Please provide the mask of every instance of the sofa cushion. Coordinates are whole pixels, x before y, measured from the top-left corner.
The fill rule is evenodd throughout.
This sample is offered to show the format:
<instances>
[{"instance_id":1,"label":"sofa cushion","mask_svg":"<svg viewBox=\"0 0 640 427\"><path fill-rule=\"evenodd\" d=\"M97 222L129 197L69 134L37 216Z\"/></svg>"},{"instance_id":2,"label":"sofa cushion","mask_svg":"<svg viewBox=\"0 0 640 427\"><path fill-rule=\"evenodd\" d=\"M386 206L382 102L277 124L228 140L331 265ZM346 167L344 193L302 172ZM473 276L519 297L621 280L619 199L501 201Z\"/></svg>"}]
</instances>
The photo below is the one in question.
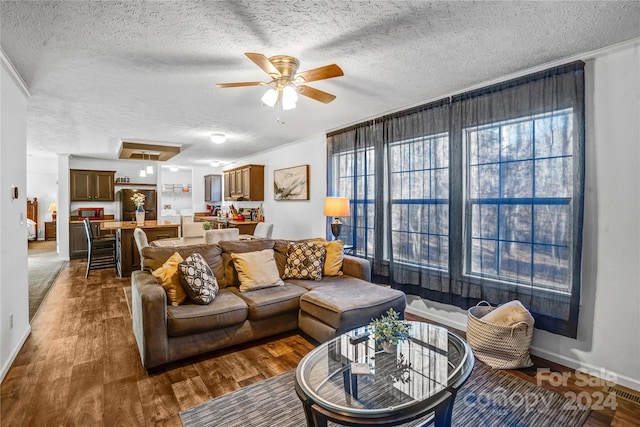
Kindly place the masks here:
<instances>
[{"instance_id":1,"label":"sofa cushion","mask_svg":"<svg viewBox=\"0 0 640 427\"><path fill-rule=\"evenodd\" d=\"M240 283L239 290L243 292L278 286L283 286L283 282L278 273L272 249L266 249L260 251L241 253L238 254L234 253L231 254Z\"/></svg>"},{"instance_id":2,"label":"sofa cushion","mask_svg":"<svg viewBox=\"0 0 640 427\"><path fill-rule=\"evenodd\" d=\"M216 279L203 257L199 253L195 253L182 262L178 264L182 285L189 296L194 302L205 305L210 303L214 300L219 289Z\"/></svg>"},{"instance_id":3,"label":"sofa cushion","mask_svg":"<svg viewBox=\"0 0 640 427\"><path fill-rule=\"evenodd\" d=\"M291 283L308 290L314 289L327 286L333 284L339 284L343 286L349 286L350 281L355 278L345 275L343 276L326 276L320 281L315 281L295 279L286 279L284 283Z\"/></svg>"},{"instance_id":4,"label":"sofa cushion","mask_svg":"<svg viewBox=\"0 0 640 427\"><path fill-rule=\"evenodd\" d=\"M218 282L220 287L226 286L224 279L224 274L222 254L222 248L216 244L200 244L174 247L155 247L151 246L143 248L141 261L144 270L152 271L160 267L176 252L184 259L195 253L199 253L205 260L211 269Z\"/></svg>"},{"instance_id":5,"label":"sofa cushion","mask_svg":"<svg viewBox=\"0 0 640 427\"><path fill-rule=\"evenodd\" d=\"M247 304L243 300L227 290L220 290L215 300L211 303L207 305L200 305L190 302L177 306L167 306L167 326L169 336L184 336L226 327L244 322L247 318L248 310Z\"/></svg>"},{"instance_id":6,"label":"sofa cushion","mask_svg":"<svg viewBox=\"0 0 640 427\"><path fill-rule=\"evenodd\" d=\"M318 287L302 295L300 302L300 309L334 328L339 331L343 331L367 324L374 318L384 313L390 308L402 313L406 306L406 298L403 292L377 285L354 278L346 279Z\"/></svg>"},{"instance_id":7,"label":"sofa cushion","mask_svg":"<svg viewBox=\"0 0 640 427\"><path fill-rule=\"evenodd\" d=\"M326 254L326 247L321 244L302 242L292 242L288 243L287 262L282 278L304 279L320 281L322 278L323 267Z\"/></svg>"},{"instance_id":8,"label":"sofa cushion","mask_svg":"<svg viewBox=\"0 0 640 427\"><path fill-rule=\"evenodd\" d=\"M298 311L300 296L304 294L307 290L292 284L285 283L283 286L262 289L249 292L241 292L236 288L228 288L245 301L249 308L248 316L249 320L257 320L266 318L292 311Z\"/></svg>"},{"instance_id":9,"label":"sofa cushion","mask_svg":"<svg viewBox=\"0 0 640 427\"><path fill-rule=\"evenodd\" d=\"M167 294L167 298L171 305L176 306L184 302L187 297L187 295L180 281L178 269L178 264L185 260L176 252L159 268L153 271L152 274L156 279L158 283L162 285Z\"/></svg>"},{"instance_id":10,"label":"sofa cushion","mask_svg":"<svg viewBox=\"0 0 640 427\"><path fill-rule=\"evenodd\" d=\"M223 273L225 278L223 287L232 286L239 287L240 283L231 254L234 253L242 253L259 251L267 249L273 249L275 243L271 240L263 239L255 239L257 240L239 241L221 241L219 244L222 250Z\"/></svg>"}]
</instances>

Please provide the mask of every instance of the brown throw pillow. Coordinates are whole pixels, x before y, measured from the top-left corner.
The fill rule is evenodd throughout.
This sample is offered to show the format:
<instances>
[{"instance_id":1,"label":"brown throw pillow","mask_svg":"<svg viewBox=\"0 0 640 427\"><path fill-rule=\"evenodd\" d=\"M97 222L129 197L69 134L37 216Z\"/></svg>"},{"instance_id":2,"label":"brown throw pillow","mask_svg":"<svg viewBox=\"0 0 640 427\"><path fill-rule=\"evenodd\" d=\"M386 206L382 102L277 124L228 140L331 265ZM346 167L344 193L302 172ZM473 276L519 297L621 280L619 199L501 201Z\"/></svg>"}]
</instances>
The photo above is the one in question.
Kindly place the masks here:
<instances>
[{"instance_id":1,"label":"brown throw pillow","mask_svg":"<svg viewBox=\"0 0 640 427\"><path fill-rule=\"evenodd\" d=\"M176 251L162 266L152 272L152 274L156 279L157 282L163 286L167 294L167 297L171 305L177 306L184 302L187 296L180 282L178 268L178 264L184 260Z\"/></svg>"},{"instance_id":2,"label":"brown throw pillow","mask_svg":"<svg viewBox=\"0 0 640 427\"><path fill-rule=\"evenodd\" d=\"M326 246L321 243L315 243L297 242L288 244L287 259L287 263L285 267L283 278L314 280L318 281L322 279L323 268L326 255Z\"/></svg>"},{"instance_id":3,"label":"brown throw pillow","mask_svg":"<svg viewBox=\"0 0 640 427\"><path fill-rule=\"evenodd\" d=\"M178 266L180 273L181 282L184 288L191 299L198 304L205 305L211 303L216 296L219 289L216 279L210 268L202 256L198 253L194 253L183 262L179 263Z\"/></svg>"},{"instance_id":4,"label":"brown throw pillow","mask_svg":"<svg viewBox=\"0 0 640 427\"><path fill-rule=\"evenodd\" d=\"M274 256L274 249L265 249L265 250L241 253L232 253L231 255L240 283L239 290L243 292L271 287L278 286L283 286L284 284L279 275Z\"/></svg>"}]
</instances>

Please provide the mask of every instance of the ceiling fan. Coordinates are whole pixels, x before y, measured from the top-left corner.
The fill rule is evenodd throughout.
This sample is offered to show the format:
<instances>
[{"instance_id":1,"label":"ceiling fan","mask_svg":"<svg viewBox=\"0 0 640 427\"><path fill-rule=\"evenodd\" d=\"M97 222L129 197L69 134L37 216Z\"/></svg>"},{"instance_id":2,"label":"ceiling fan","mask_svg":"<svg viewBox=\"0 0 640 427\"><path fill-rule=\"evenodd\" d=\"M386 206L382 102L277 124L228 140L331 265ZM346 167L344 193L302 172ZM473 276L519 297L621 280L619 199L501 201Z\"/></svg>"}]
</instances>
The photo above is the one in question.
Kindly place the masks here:
<instances>
[{"instance_id":1,"label":"ceiling fan","mask_svg":"<svg viewBox=\"0 0 640 427\"><path fill-rule=\"evenodd\" d=\"M267 82L258 81L230 83L218 83L215 87L222 88L253 86L271 86L262 98L263 103L271 107L277 104L282 107L282 111L295 108L298 98L297 93L326 104L334 100L336 96L306 85L305 83L338 77L344 75L342 70L336 63L298 73L299 61L294 57L283 55L278 55L267 58L264 54L254 53L245 53L245 55L255 63L271 77L271 81Z\"/></svg>"}]
</instances>

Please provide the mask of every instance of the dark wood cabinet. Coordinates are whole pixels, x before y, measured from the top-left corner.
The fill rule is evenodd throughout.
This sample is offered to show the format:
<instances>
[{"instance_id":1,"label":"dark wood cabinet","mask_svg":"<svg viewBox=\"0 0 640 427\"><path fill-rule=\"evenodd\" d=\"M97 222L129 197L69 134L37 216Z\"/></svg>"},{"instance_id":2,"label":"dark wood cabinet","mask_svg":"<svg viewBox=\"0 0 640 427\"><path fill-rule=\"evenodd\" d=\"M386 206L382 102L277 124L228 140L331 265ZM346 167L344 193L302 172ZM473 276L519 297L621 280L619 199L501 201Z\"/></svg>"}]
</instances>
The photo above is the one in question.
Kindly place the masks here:
<instances>
[{"instance_id":1,"label":"dark wood cabinet","mask_svg":"<svg viewBox=\"0 0 640 427\"><path fill-rule=\"evenodd\" d=\"M70 201L115 201L114 180L115 171L75 170L77 169L70 169Z\"/></svg>"},{"instance_id":2,"label":"dark wood cabinet","mask_svg":"<svg viewBox=\"0 0 640 427\"><path fill-rule=\"evenodd\" d=\"M54 221L50 221L52 222L46 222L44 223L45 229L45 240L57 240L56 222Z\"/></svg>"},{"instance_id":3,"label":"dark wood cabinet","mask_svg":"<svg viewBox=\"0 0 640 427\"><path fill-rule=\"evenodd\" d=\"M229 170L224 172L224 197L225 201L264 201L264 165L247 165L242 167Z\"/></svg>"},{"instance_id":4,"label":"dark wood cabinet","mask_svg":"<svg viewBox=\"0 0 640 427\"><path fill-rule=\"evenodd\" d=\"M117 267L119 274L123 277L127 277L131 275L132 271L140 269L140 259L139 252L133 234L134 229L131 228L117 229L116 248ZM149 243L156 240L161 239L178 237L178 224L174 227L160 227L156 228L150 227L144 227L144 231L147 237Z\"/></svg>"}]
</instances>

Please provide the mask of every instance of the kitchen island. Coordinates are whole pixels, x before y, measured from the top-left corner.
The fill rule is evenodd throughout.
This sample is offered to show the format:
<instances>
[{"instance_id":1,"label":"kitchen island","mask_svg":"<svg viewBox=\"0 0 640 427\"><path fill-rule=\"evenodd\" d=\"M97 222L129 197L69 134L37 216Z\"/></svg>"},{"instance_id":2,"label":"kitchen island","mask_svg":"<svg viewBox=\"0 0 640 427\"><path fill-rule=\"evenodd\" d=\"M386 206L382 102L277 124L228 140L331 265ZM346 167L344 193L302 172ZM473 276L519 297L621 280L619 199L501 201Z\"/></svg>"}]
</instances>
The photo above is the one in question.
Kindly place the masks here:
<instances>
[{"instance_id":1,"label":"kitchen island","mask_svg":"<svg viewBox=\"0 0 640 427\"><path fill-rule=\"evenodd\" d=\"M139 228L143 229L147 236L149 242L160 239L178 237L178 231L181 224L154 221L145 221L144 226L138 226L136 222L122 221L102 222L100 228L102 231L115 231L116 235L116 263L119 275L122 277L129 277L133 271L140 268L140 261L139 252L133 236L133 232L135 228Z\"/></svg>"}]
</instances>

